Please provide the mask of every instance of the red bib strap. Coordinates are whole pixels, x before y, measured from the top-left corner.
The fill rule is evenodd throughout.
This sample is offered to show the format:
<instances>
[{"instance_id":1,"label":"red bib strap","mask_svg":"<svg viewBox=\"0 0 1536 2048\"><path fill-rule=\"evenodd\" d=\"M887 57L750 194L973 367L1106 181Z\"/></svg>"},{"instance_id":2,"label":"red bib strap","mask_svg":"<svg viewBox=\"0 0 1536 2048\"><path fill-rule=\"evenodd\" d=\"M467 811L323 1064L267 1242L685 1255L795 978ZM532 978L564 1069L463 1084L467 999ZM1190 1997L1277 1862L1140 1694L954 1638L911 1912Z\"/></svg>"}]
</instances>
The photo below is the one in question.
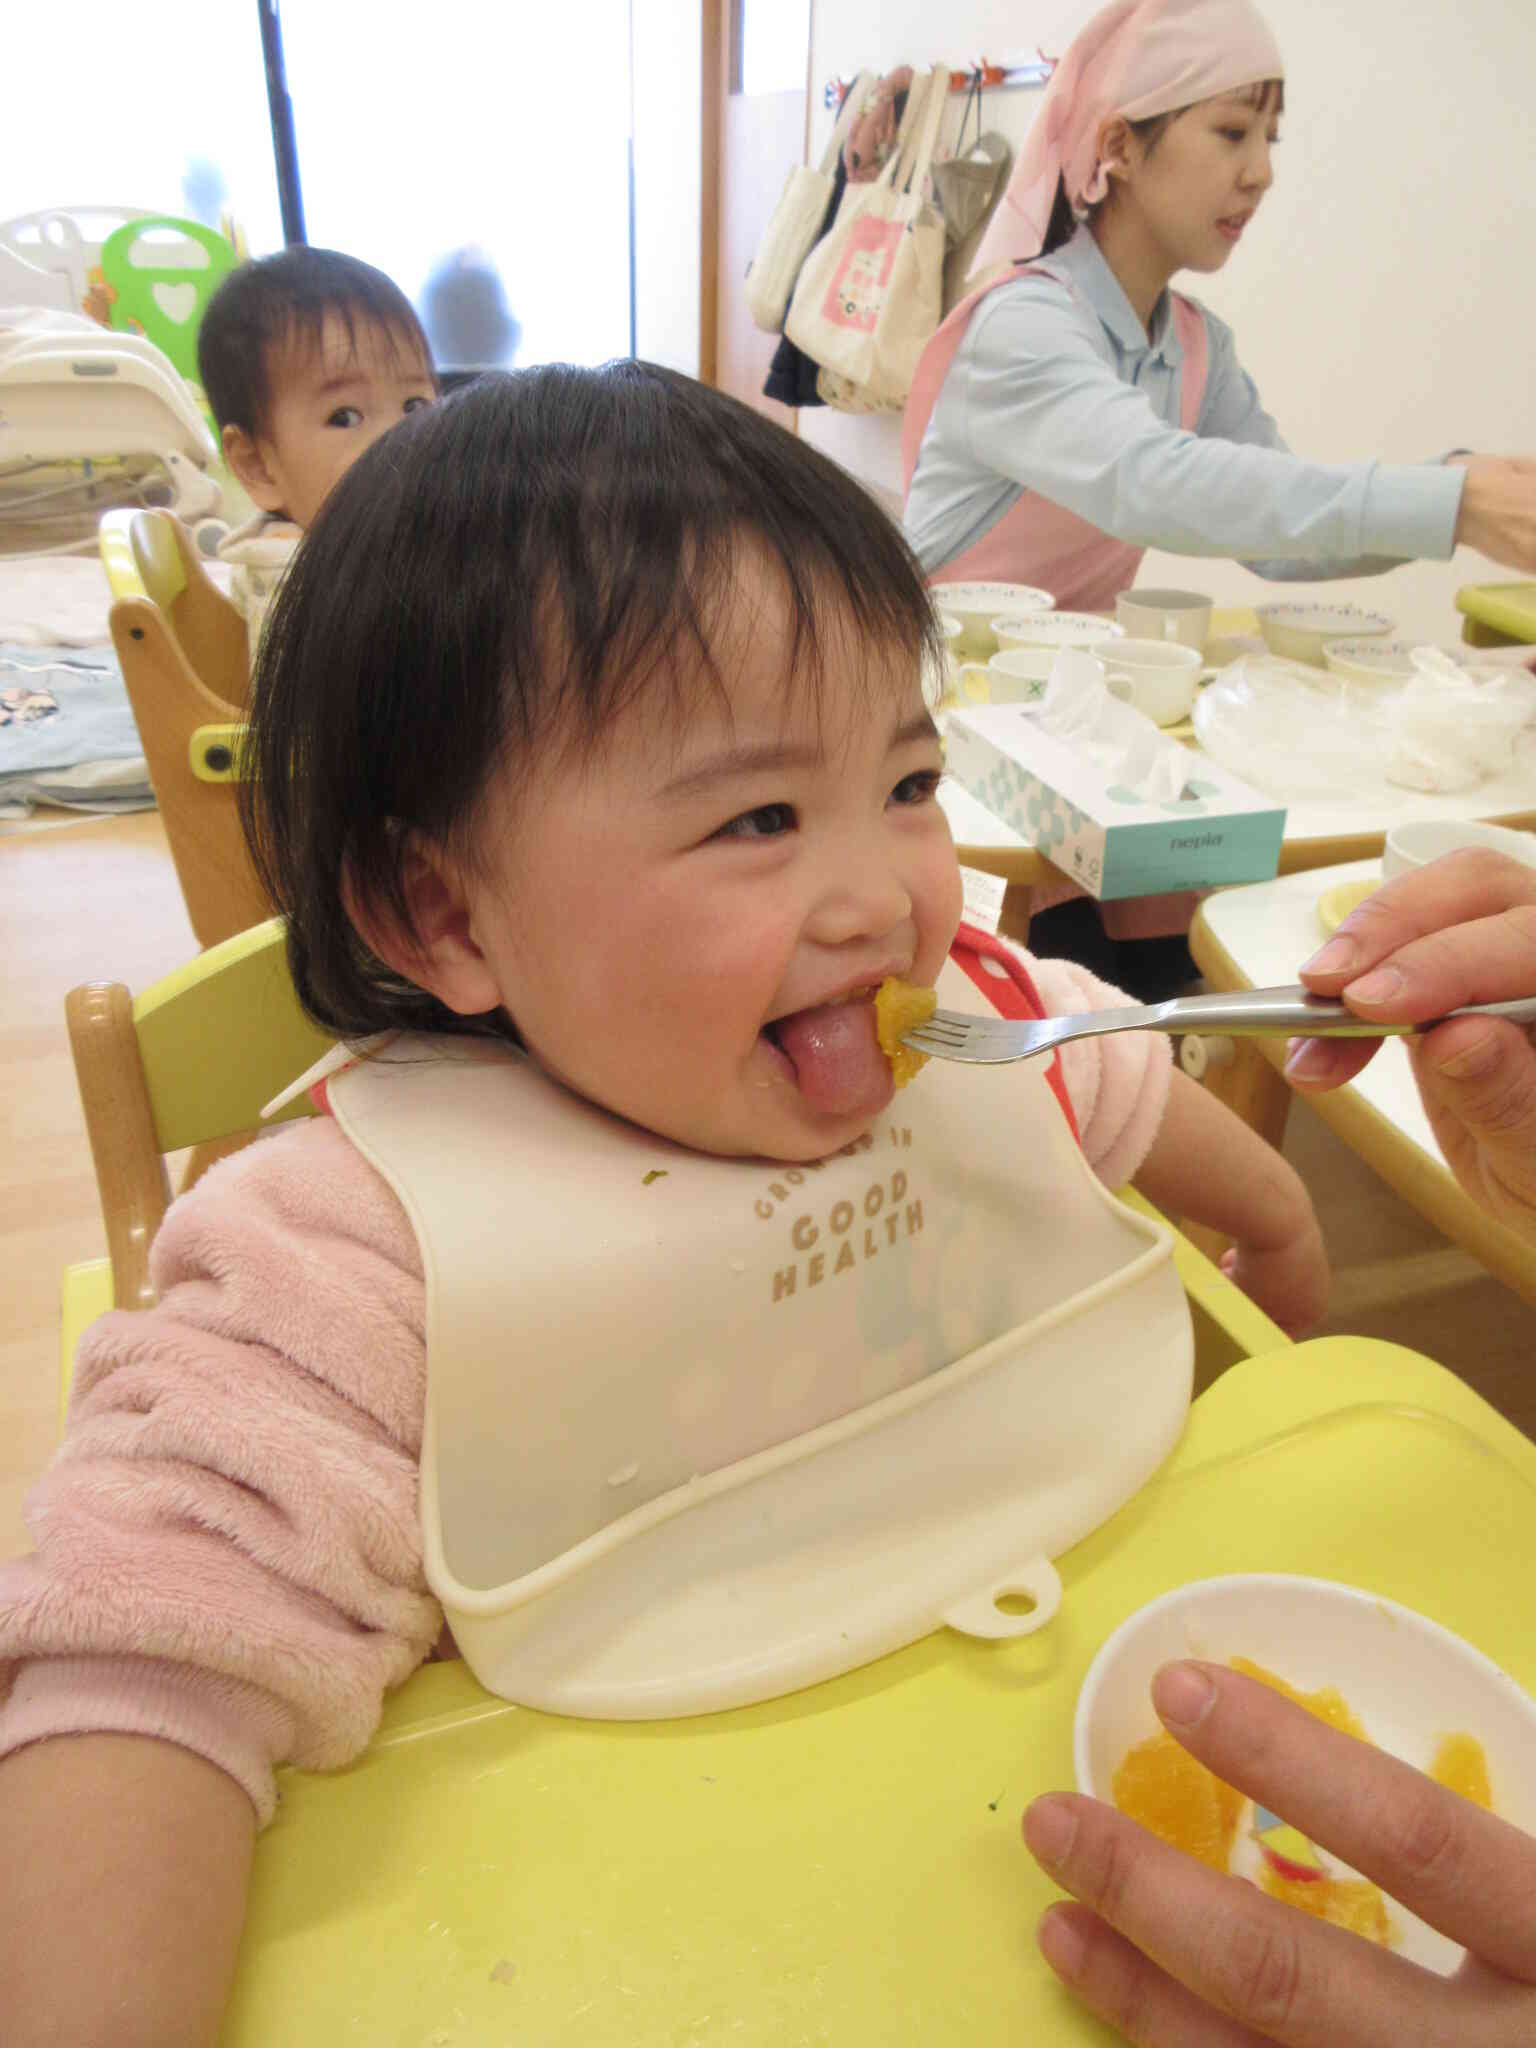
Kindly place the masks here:
<instances>
[{"instance_id":1,"label":"red bib strap","mask_svg":"<svg viewBox=\"0 0 1536 2048\"><path fill-rule=\"evenodd\" d=\"M996 937L964 921L960 923L949 956L982 993L995 1010L1004 1018L1027 1021L1043 1020L1047 1014L1033 980L1013 949ZM1051 1053L1047 1076L1076 1141L1082 1143L1062 1070L1059 1052ZM1002 973L982 964L988 961L997 961Z\"/></svg>"}]
</instances>

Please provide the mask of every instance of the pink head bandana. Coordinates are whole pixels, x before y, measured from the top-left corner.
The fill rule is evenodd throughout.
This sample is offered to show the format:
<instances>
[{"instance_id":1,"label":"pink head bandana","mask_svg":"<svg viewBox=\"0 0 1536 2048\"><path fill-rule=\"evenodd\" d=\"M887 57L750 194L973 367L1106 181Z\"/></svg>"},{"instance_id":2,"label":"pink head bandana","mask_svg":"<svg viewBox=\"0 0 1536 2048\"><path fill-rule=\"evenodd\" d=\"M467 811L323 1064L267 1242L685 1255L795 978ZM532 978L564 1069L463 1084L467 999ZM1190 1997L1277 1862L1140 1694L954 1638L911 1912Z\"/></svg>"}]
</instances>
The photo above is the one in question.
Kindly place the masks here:
<instances>
[{"instance_id":1,"label":"pink head bandana","mask_svg":"<svg viewBox=\"0 0 1536 2048\"><path fill-rule=\"evenodd\" d=\"M1284 75L1278 44L1250 0L1111 0L1076 37L1056 67L972 267L972 274L1037 254L1044 242L1060 176L1075 208L1103 198L1108 184L1097 146L1100 127L1110 116L1145 119Z\"/></svg>"}]
</instances>

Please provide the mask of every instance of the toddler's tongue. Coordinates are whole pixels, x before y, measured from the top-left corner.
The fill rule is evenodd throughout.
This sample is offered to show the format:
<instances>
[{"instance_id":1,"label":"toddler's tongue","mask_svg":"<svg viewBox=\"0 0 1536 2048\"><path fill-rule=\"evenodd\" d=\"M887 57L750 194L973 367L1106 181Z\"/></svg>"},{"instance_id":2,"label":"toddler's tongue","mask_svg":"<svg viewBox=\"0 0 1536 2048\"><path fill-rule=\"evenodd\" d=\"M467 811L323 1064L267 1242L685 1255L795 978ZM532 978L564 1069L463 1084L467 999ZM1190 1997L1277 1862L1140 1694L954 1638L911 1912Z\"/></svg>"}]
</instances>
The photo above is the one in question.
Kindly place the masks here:
<instances>
[{"instance_id":1,"label":"toddler's tongue","mask_svg":"<svg viewBox=\"0 0 1536 2048\"><path fill-rule=\"evenodd\" d=\"M890 1100L893 1084L890 1064L878 1044L873 1004L866 1000L800 1010L779 1020L773 1029L778 1045L793 1064L800 1089L815 1109L839 1115L875 1114Z\"/></svg>"}]
</instances>

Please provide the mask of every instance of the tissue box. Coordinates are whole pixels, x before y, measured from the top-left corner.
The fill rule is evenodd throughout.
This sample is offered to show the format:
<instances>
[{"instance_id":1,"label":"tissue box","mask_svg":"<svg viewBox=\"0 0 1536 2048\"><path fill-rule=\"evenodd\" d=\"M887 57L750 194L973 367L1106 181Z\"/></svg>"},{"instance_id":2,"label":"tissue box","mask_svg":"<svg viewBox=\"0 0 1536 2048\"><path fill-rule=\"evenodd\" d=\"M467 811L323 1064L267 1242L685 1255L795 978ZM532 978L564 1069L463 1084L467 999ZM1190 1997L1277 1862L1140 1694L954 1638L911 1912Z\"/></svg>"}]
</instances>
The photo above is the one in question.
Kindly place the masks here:
<instances>
[{"instance_id":1,"label":"tissue box","mask_svg":"<svg viewBox=\"0 0 1536 2048\"><path fill-rule=\"evenodd\" d=\"M1189 774L1181 800L1158 805L1113 784L1091 757L1042 731L1029 705L1008 704L951 713L946 724L946 767L953 779L1096 898L1106 900L1269 879L1277 873L1286 812L1272 797L1245 784L1203 753L1188 750Z\"/></svg>"}]
</instances>

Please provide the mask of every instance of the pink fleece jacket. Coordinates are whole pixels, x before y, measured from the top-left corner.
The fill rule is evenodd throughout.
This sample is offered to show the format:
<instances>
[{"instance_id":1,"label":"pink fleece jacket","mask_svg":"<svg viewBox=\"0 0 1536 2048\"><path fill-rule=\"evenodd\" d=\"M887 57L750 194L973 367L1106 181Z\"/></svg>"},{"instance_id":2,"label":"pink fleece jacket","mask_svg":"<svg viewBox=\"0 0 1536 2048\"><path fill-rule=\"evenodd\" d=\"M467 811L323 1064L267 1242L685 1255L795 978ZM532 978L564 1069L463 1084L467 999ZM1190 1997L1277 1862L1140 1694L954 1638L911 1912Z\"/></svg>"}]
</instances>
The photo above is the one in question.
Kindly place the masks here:
<instances>
[{"instance_id":1,"label":"pink fleece jacket","mask_svg":"<svg viewBox=\"0 0 1536 2048\"><path fill-rule=\"evenodd\" d=\"M272 1815L278 1763L328 1769L357 1757L376 1729L384 1695L430 1655L444 1622L424 1575L416 1484L425 1399L424 1284L416 1240L397 1198L328 1118L278 1132L216 1168L169 1212L152 1252L157 1307L103 1316L81 1341L65 1442L27 1502L35 1552L0 1568L0 1756L40 1739L85 1732L139 1733L171 1740L217 1763L245 1788L263 1825ZM1070 1045L1062 1059L1087 1158L1109 1185L1120 1185L1139 1165L1161 1120L1170 1079L1166 1040L1132 1033ZM1059 1014L1126 1000L1081 969L1024 955L1047 1011Z\"/></svg>"}]
</instances>

